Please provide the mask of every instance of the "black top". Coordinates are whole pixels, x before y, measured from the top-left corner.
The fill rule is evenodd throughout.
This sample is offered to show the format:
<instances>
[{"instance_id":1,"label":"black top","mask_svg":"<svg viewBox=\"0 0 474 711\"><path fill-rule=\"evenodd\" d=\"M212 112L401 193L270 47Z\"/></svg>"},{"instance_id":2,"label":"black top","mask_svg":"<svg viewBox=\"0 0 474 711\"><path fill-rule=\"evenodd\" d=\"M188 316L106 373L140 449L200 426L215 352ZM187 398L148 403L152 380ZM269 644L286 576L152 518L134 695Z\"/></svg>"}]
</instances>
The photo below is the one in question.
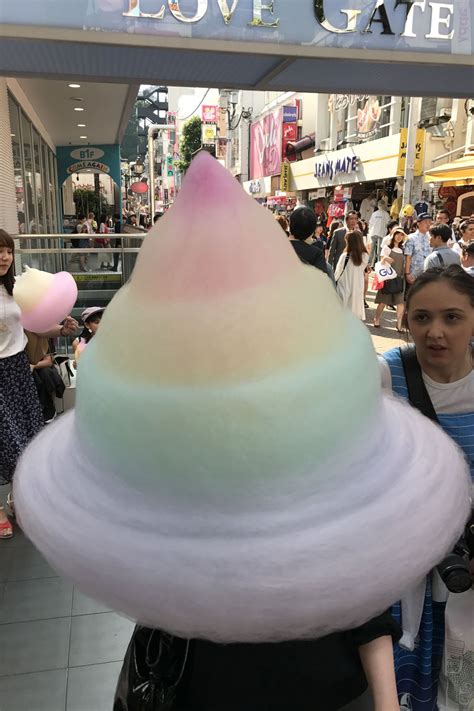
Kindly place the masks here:
<instances>
[{"instance_id":1,"label":"black top","mask_svg":"<svg viewBox=\"0 0 474 711\"><path fill-rule=\"evenodd\" d=\"M300 260L317 268L327 274L327 267L323 249L316 244L310 245L303 241L299 240L289 240Z\"/></svg>"},{"instance_id":2,"label":"black top","mask_svg":"<svg viewBox=\"0 0 474 711\"><path fill-rule=\"evenodd\" d=\"M221 645L203 641L192 641L189 656L175 711L336 711L363 694L368 687L358 652L358 647L382 636L391 635L397 642L401 635L401 629L389 614L385 613L354 630L330 635L317 640L275 643Z\"/></svg>"},{"instance_id":3,"label":"black top","mask_svg":"<svg viewBox=\"0 0 474 711\"><path fill-rule=\"evenodd\" d=\"M334 232L331 241L329 253L328 260L334 271L336 270L337 264L345 248L345 237L347 230L344 226Z\"/></svg>"}]
</instances>

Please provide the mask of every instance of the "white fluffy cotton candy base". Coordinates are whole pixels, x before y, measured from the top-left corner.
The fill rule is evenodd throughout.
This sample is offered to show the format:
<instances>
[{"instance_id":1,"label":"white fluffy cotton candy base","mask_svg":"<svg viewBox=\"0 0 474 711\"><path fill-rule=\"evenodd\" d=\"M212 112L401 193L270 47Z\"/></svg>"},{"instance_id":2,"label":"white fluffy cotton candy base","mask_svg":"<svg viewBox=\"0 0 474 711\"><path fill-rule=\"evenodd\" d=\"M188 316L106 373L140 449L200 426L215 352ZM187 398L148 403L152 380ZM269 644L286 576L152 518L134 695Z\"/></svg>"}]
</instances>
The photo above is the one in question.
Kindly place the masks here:
<instances>
[{"instance_id":1,"label":"white fluffy cotton candy base","mask_svg":"<svg viewBox=\"0 0 474 711\"><path fill-rule=\"evenodd\" d=\"M78 439L73 413L65 416L38 436L22 457L15 478L15 499L24 531L54 567L86 593L141 622L183 636L225 642L255 642L312 638L360 625L401 597L404 590L420 579L451 549L461 532L469 511L469 477L462 453L440 429L401 401L383 396L376 421L361 439L358 451L344 452L341 432L341 450L318 472L318 462L305 477L293 482L291 491L282 492L281 481L269 492L259 508L256 501L248 512L242 505L221 507L216 500L204 507L193 500L172 499L163 492L140 494L106 471L98 470Z\"/></svg>"}]
</instances>

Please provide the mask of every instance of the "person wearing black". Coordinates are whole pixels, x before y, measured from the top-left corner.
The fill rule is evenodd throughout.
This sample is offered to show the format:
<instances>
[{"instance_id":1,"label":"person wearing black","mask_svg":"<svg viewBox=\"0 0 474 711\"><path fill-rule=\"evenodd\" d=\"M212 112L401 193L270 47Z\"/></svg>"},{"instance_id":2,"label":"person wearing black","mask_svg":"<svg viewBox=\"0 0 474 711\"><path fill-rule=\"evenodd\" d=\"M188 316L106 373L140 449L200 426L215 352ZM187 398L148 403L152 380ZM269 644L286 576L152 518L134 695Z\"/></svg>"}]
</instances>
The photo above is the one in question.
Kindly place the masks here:
<instances>
[{"instance_id":1,"label":"person wearing black","mask_svg":"<svg viewBox=\"0 0 474 711\"><path fill-rule=\"evenodd\" d=\"M328 261L333 270L335 271L339 260L346 246L345 239L347 232L355 230L358 228L358 213L355 211L351 211L346 214L345 226L335 231L331 241L328 259Z\"/></svg>"},{"instance_id":2,"label":"person wearing black","mask_svg":"<svg viewBox=\"0 0 474 711\"><path fill-rule=\"evenodd\" d=\"M306 207L300 207L292 212L289 223L290 233L290 241L297 255L301 261L317 268L328 275L327 265L324 255L324 249L318 244L309 244L306 240L313 239L317 224L317 220L316 216L312 210Z\"/></svg>"}]
</instances>

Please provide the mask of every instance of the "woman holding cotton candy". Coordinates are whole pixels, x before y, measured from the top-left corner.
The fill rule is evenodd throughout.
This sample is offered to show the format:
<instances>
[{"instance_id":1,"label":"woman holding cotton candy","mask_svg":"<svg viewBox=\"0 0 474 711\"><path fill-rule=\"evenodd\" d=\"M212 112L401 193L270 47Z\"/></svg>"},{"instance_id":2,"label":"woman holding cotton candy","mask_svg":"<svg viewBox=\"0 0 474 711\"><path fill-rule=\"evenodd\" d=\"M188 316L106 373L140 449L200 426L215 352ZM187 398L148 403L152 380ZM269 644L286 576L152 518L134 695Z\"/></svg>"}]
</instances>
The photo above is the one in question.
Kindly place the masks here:
<instances>
[{"instance_id":1,"label":"woman holding cotton candy","mask_svg":"<svg viewBox=\"0 0 474 711\"><path fill-rule=\"evenodd\" d=\"M460 267L452 266L445 269L437 268L429 270L419 276L409 291L406 306L406 321L415 346L416 360L421 371L421 376L439 424L464 452L474 480L474 377L471 341L474 336L474 279ZM445 603L434 598L443 599L443 595L432 593L432 583L440 583L436 573L394 607L394 616L401 620L404 631L400 646L396 647L395 658L400 699L406 701L414 711L431 711L436 708L437 691L445 631ZM404 398L408 398L408 385L400 348L395 348L384 355L383 372L383 384ZM460 675L450 680L451 695L456 694L456 685L460 683ZM466 619L466 631L472 624L472 610L470 619ZM433 532L438 523L433 520Z\"/></svg>"},{"instance_id":2,"label":"woman holding cotton candy","mask_svg":"<svg viewBox=\"0 0 474 711\"><path fill-rule=\"evenodd\" d=\"M345 238L346 242L346 247L338 262L335 272L335 278L337 285L337 291L345 306L363 321L365 321L364 294L364 276L369 260L369 255L365 246L363 236L361 232L355 230L347 233Z\"/></svg>"},{"instance_id":3,"label":"woman holding cotton candy","mask_svg":"<svg viewBox=\"0 0 474 711\"><path fill-rule=\"evenodd\" d=\"M14 241L4 230L0 230L0 443L0 484L11 483L19 455L43 425L43 417L25 349L28 340L21 320L21 310L13 298L14 278ZM71 335L77 329L77 322L68 316L62 325L54 326L40 335L52 338ZM4 510L0 505L0 539L10 538L13 534L11 524Z\"/></svg>"}]
</instances>

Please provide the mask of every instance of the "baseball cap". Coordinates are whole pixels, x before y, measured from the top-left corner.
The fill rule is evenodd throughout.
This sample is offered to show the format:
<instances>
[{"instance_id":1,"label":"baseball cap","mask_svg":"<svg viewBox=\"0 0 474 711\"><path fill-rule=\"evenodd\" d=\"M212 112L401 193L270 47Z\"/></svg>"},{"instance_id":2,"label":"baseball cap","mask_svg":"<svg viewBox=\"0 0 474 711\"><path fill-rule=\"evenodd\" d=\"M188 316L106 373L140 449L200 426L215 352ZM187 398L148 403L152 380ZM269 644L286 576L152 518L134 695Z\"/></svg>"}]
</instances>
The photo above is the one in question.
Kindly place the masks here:
<instances>
[{"instance_id":1,"label":"baseball cap","mask_svg":"<svg viewBox=\"0 0 474 711\"><path fill-rule=\"evenodd\" d=\"M84 323L88 320L95 314L101 313L101 312L105 311L105 307L92 306L85 309L81 314L81 318Z\"/></svg>"},{"instance_id":2,"label":"baseball cap","mask_svg":"<svg viewBox=\"0 0 474 711\"><path fill-rule=\"evenodd\" d=\"M420 213L422 214L418 215L417 220L419 222L424 220L428 220L432 221L432 218L430 214L426 213Z\"/></svg>"}]
</instances>

